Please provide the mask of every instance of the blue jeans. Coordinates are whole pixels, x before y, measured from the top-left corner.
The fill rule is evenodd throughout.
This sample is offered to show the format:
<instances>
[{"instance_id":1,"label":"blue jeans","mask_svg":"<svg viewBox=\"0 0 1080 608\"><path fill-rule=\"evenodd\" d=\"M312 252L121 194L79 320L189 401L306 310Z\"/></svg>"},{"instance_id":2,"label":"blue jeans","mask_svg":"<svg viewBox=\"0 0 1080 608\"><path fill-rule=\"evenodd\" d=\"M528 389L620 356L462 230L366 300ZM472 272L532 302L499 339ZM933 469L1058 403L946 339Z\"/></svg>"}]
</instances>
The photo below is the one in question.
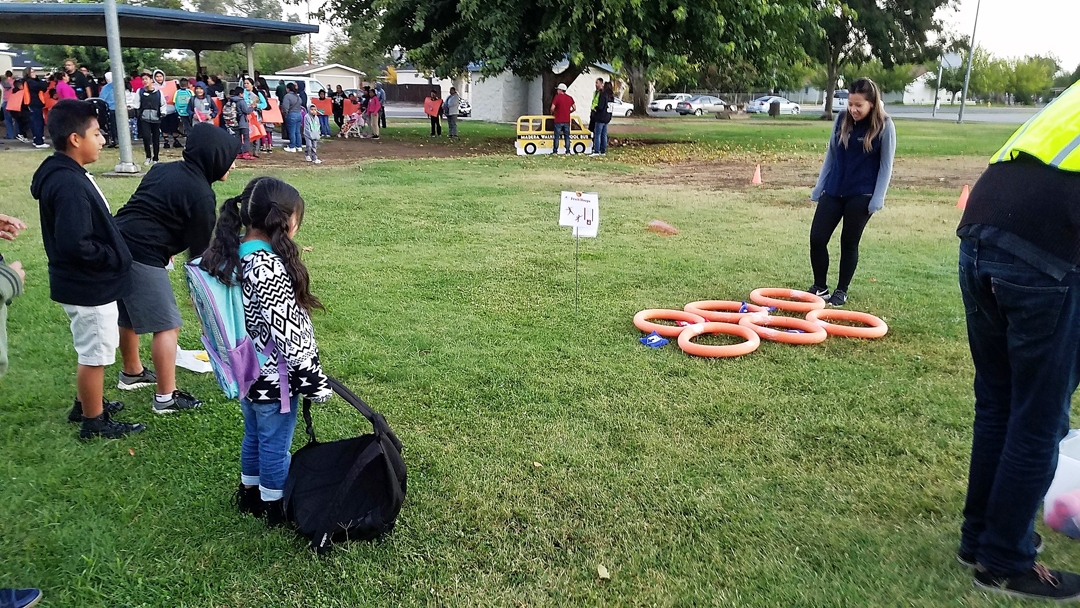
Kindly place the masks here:
<instances>
[{"instance_id":1,"label":"blue jeans","mask_svg":"<svg viewBox=\"0 0 1080 608\"><path fill-rule=\"evenodd\" d=\"M961 552L974 550L979 563L996 576L1013 576L1031 570L1036 554L1031 538L1034 527L1034 518L1056 471L1059 442L1068 432L1070 401L1080 379L1080 272L1074 269L1058 280L1009 253L982 240L966 237L960 245L959 280L966 314L969 344L975 369L975 413L970 470L961 540Z\"/></svg>"},{"instance_id":2,"label":"blue jeans","mask_svg":"<svg viewBox=\"0 0 1080 608\"><path fill-rule=\"evenodd\" d=\"M33 108L29 110L30 125L33 136L33 143L36 145L40 145L44 143L44 131L45 125L42 108Z\"/></svg>"},{"instance_id":3,"label":"blue jeans","mask_svg":"<svg viewBox=\"0 0 1080 608\"><path fill-rule=\"evenodd\" d=\"M606 154L608 141L608 131L609 123L601 123L594 123L593 140L593 153Z\"/></svg>"},{"instance_id":4,"label":"blue jeans","mask_svg":"<svg viewBox=\"0 0 1080 608\"><path fill-rule=\"evenodd\" d=\"M285 123L289 138L289 147L295 149L300 149L302 144L301 128L302 116L301 112L289 112L285 118Z\"/></svg>"},{"instance_id":5,"label":"blue jeans","mask_svg":"<svg viewBox=\"0 0 1080 608\"><path fill-rule=\"evenodd\" d=\"M16 134L18 133L18 129L15 118L6 108L3 110L5 125L5 139L14 139Z\"/></svg>"},{"instance_id":6,"label":"blue jeans","mask_svg":"<svg viewBox=\"0 0 1080 608\"><path fill-rule=\"evenodd\" d=\"M331 137L331 130L329 120L329 116L325 115L319 115L320 129L320 135L324 137Z\"/></svg>"},{"instance_id":7,"label":"blue jeans","mask_svg":"<svg viewBox=\"0 0 1080 608\"><path fill-rule=\"evenodd\" d=\"M559 146L560 134L561 132L565 142L566 150L567 154L571 152L570 141L570 123L554 123L554 138L552 154L557 154Z\"/></svg>"},{"instance_id":8,"label":"blue jeans","mask_svg":"<svg viewBox=\"0 0 1080 608\"><path fill-rule=\"evenodd\" d=\"M241 448L241 480L244 485L259 486L262 499L266 501L280 500L287 478L291 459L290 450L297 419L299 397L293 397L290 412L285 414L280 413L280 403L266 404L255 404L245 398L240 400L244 421L244 436Z\"/></svg>"}]
</instances>

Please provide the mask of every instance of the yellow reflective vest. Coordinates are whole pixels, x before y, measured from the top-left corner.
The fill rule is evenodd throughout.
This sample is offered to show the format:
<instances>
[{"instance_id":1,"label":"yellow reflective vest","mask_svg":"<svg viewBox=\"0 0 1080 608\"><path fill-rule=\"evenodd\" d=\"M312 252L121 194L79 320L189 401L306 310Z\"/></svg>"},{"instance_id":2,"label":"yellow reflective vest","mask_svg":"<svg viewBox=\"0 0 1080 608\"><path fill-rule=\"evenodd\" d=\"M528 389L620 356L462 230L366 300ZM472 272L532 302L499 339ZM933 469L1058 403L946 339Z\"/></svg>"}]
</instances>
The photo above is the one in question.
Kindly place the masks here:
<instances>
[{"instance_id":1,"label":"yellow reflective vest","mask_svg":"<svg viewBox=\"0 0 1080 608\"><path fill-rule=\"evenodd\" d=\"M991 164L1013 160L1019 152L1027 153L1048 165L1062 170L1080 172L1080 99L1080 82L1070 87L1017 130L1006 143L991 159Z\"/></svg>"}]
</instances>

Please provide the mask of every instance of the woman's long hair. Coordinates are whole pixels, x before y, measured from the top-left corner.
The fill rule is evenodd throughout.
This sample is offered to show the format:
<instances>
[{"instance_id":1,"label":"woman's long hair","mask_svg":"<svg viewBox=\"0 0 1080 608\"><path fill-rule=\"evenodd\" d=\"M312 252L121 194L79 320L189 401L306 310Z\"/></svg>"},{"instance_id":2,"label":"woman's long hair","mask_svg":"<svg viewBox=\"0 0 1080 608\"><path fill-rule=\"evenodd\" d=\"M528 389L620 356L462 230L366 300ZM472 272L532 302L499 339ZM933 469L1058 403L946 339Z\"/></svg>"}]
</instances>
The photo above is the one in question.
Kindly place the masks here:
<instances>
[{"instance_id":1,"label":"woman's long hair","mask_svg":"<svg viewBox=\"0 0 1080 608\"><path fill-rule=\"evenodd\" d=\"M864 151L869 152L873 149L873 140L883 132L887 116L880 98L879 87L869 78L859 78L849 88L849 94L860 94L870 103L871 108L867 116L869 120L869 126L863 142ZM850 135L855 125L855 121L848 110L846 113L840 128L839 139L844 147L848 147Z\"/></svg>"},{"instance_id":2,"label":"woman's long hair","mask_svg":"<svg viewBox=\"0 0 1080 608\"><path fill-rule=\"evenodd\" d=\"M264 175L251 180L240 195L226 200L222 205L212 241L199 266L214 277L228 285L234 285L240 276L240 259L239 254L241 230L253 228L262 231L269 238L272 249L282 260L292 283L297 303L308 311L324 308L321 302L310 291L310 277L300 258L300 251L288 234L290 218L296 216L298 226L302 223L305 204L298 191L284 181Z\"/></svg>"}]
</instances>

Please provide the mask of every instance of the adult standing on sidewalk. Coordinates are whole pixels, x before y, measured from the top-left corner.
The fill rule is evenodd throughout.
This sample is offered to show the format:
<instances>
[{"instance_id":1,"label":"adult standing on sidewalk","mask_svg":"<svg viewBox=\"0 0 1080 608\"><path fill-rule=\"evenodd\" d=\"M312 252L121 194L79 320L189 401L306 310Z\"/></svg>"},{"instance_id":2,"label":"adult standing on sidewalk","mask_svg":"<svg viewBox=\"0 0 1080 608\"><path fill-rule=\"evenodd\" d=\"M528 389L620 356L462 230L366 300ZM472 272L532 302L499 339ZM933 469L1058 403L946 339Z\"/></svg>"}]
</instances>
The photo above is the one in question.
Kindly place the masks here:
<instances>
[{"instance_id":1,"label":"adult standing on sidewalk","mask_svg":"<svg viewBox=\"0 0 1080 608\"><path fill-rule=\"evenodd\" d=\"M960 238L959 277L974 368L975 412L970 470L958 560L975 568L974 583L979 588L1018 597L1061 600L1080 600L1080 574L1050 570L1034 561L1042 540L1034 531L1034 518L1055 474L1059 443L1069 429L1070 400L1080 381L1080 151L1080 85L1074 85L1021 127L997 153L974 187L956 233Z\"/></svg>"},{"instance_id":2,"label":"adult standing on sidewalk","mask_svg":"<svg viewBox=\"0 0 1080 608\"><path fill-rule=\"evenodd\" d=\"M448 125L448 137L453 138L458 138L457 121L460 109L460 100L455 87L451 87L449 91L449 95L445 102L444 110L447 117Z\"/></svg>"}]
</instances>

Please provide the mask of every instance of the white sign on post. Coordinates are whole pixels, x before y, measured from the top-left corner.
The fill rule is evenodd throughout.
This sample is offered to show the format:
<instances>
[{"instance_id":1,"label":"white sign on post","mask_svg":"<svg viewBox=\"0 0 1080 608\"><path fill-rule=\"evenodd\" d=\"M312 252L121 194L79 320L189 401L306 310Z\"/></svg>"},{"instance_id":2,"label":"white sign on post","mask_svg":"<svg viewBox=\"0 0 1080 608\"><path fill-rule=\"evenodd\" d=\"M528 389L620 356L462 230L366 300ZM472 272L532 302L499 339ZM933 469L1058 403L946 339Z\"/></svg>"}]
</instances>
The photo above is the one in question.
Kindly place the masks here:
<instances>
[{"instance_id":1,"label":"white sign on post","mask_svg":"<svg viewBox=\"0 0 1080 608\"><path fill-rule=\"evenodd\" d=\"M598 194L594 192L590 193L563 191L561 195L561 204L559 225L573 227L573 236L593 238L598 236L599 217Z\"/></svg>"}]
</instances>

